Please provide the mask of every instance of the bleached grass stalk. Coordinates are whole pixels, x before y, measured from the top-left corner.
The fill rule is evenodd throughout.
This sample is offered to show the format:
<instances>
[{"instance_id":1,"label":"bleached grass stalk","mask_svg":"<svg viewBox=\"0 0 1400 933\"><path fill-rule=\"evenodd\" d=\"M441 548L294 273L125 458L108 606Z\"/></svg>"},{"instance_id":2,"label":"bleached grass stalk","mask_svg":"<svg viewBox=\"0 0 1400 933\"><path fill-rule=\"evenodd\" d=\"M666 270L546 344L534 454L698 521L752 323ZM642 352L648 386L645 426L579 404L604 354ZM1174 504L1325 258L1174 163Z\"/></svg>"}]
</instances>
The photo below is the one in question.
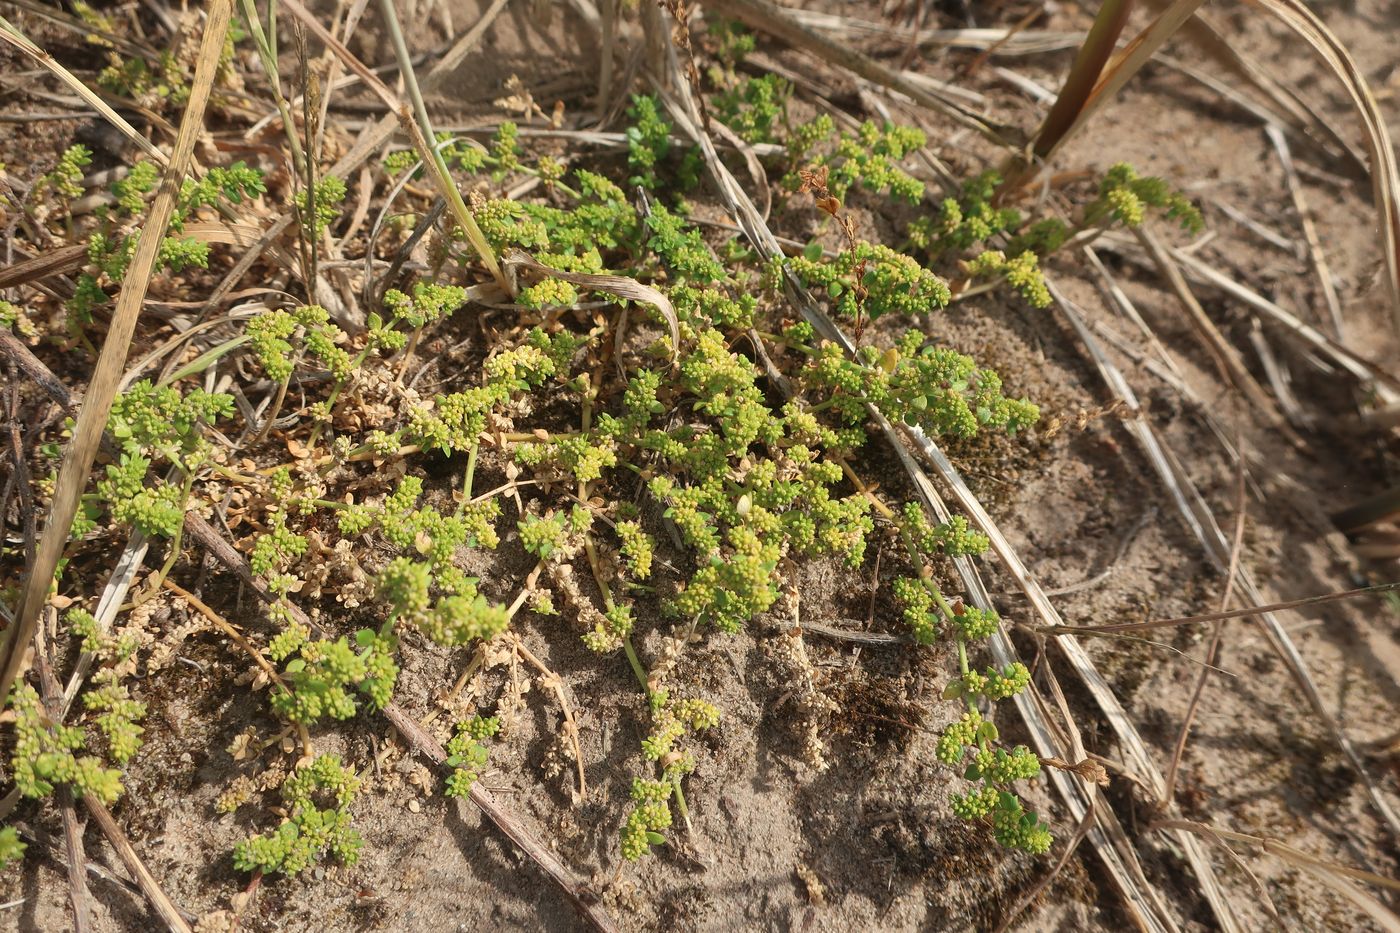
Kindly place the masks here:
<instances>
[{"instance_id":1,"label":"bleached grass stalk","mask_svg":"<svg viewBox=\"0 0 1400 933\"><path fill-rule=\"evenodd\" d=\"M1251 610L1239 610L1257 616L1270 646L1286 665L1313 711L1365 787L1373 807L1391 833L1400 836L1400 817L1367 771L1362 758L1322 698L1293 639L1279 620L1274 609L1267 607L1247 567L1240 566L1236 573L1239 592ZM1139 443L1187 527L1211 563L1223 575L1230 567L1229 544L1213 513L1197 487L1145 418L1132 418L1124 421L1124 427ZM1113 395L1123 401L1134 414L1142 409L1121 371L1107 358L1085 324L1082 312L1047 278L1047 284L1055 302L1080 337ZM1160 798L1162 788L1154 787L1153 792ZM1214 616L1233 617L1233 613L1218 613Z\"/></svg>"},{"instance_id":2,"label":"bleached grass stalk","mask_svg":"<svg viewBox=\"0 0 1400 933\"><path fill-rule=\"evenodd\" d=\"M169 157L146 138L99 97L95 92L21 32L18 28L5 18L0 15L0 38L10 43L57 77L94 110L162 167L169 165Z\"/></svg>"},{"instance_id":3,"label":"bleached grass stalk","mask_svg":"<svg viewBox=\"0 0 1400 933\"><path fill-rule=\"evenodd\" d=\"M429 159L442 191L471 244L495 280L509 293L509 286L496 259L495 253L462 198L436 142L431 122L397 15L393 0L380 0L380 5L409 98L420 130L427 143L428 152L424 156Z\"/></svg>"}]
</instances>

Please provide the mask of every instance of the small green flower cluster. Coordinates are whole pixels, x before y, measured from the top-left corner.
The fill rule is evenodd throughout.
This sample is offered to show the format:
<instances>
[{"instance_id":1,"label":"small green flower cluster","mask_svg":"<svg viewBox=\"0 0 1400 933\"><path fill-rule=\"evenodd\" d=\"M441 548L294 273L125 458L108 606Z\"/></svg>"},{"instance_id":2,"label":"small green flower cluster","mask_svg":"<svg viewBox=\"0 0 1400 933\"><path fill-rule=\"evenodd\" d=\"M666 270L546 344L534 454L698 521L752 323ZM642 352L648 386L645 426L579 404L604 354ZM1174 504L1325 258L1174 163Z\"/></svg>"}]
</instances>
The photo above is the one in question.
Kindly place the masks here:
<instances>
[{"instance_id":1,"label":"small green flower cluster","mask_svg":"<svg viewBox=\"0 0 1400 933\"><path fill-rule=\"evenodd\" d=\"M518 524L521 543L527 552L543 560L547 558L564 543L567 533L567 513L557 512L547 517L541 517L534 514L526 514Z\"/></svg>"},{"instance_id":2,"label":"small green flower cluster","mask_svg":"<svg viewBox=\"0 0 1400 933\"><path fill-rule=\"evenodd\" d=\"M39 178L35 184L35 190L30 197L36 197L46 190L51 190L64 199L73 200L82 197L84 190L81 183L85 175L85 170L92 160L92 151L82 144L75 144L66 149L53 169Z\"/></svg>"},{"instance_id":3,"label":"small green flower cluster","mask_svg":"<svg viewBox=\"0 0 1400 933\"><path fill-rule=\"evenodd\" d=\"M640 580L645 580L650 576L654 557L655 542L651 535L644 531L640 523L634 520L624 520L616 523L615 529L622 543L621 551L633 576Z\"/></svg>"},{"instance_id":4,"label":"small green flower cluster","mask_svg":"<svg viewBox=\"0 0 1400 933\"><path fill-rule=\"evenodd\" d=\"M489 751L483 741L497 735L501 727L499 717L483 717L478 715L457 724L455 736L446 744L447 757L444 764L453 770L446 782L445 795L451 797L467 797L473 784L478 780L488 761Z\"/></svg>"},{"instance_id":5,"label":"small green flower cluster","mask_svg":"<svg viewBox=\"0 0 1400 933\"><path fill-rule=\"evenodd\" d=\"M962 251L984 242L1002 232L1013 231L1021 225L1021 214L1016 209L998 206L995 201L995 194L1003 179L996 171L987 171L964 183L957 198L946 198L940 203L938 215L921 217L910 223L907 233L912 245L934 259L949 251Z\"/></svg>"},{"instance_id":6,"label":"small green flower cluster","mask_svg":"<svg viewBox=\"0 0 1400 933\"><path fill-rule=\"evenodd\" d=\"M299 654L285 664L282 683L272 689L270 703L275 711L293 722L310 723L326 716L341 720L350 718L358 711L353 692L358 691L369 697L372 708L382 708L391 697L398 670L394 657L398 639L364 628L356 634L357 652L343 636L335 640L308 640L306 631L299 627L287 627L268 649L274 660L281 661L294 653Z\"/></svg>"},{"instance_id":7,"label":"small green flower cluster","mask_svg":"<svg viewBox=\"0 0 1400 933\"><path fill-rule=\"evenodd\" d=\"M873 404L889 418L915 424L933 436L973 437L984 427L1014 432L1031 426L1039 419L1039 408L1028 401L1004 397L1000 377L992 370L979 368L971 358L952 349L923 344L924 337L919 331L909 331L895 346L882 352L874 347L863 348L857 360L848 359L835 344L824 343L817 347L802 374L808 386L830 394L820 406L834 408L851 425L863 423L866 404Z\"/></svg>"},{"instance_id":8,"label":"small green flower cluster","mask_svg":"<svg viewBox=\"0 0 1400 933\"><path fill-rule=\"evenodd\" d=\"M671 124L662 117L657 99L648 95L634 95L627 113L633 122L626 132L628 147L628 165L633 173L628 185L640 186L653 191L658 185L657 168L666 158L670 150Z\"/></svg>"},{"instance_id":9,"label":"small green flower cluster","mask_svg":"<svg viewBox=\"0 0 1400 933\"><path fill-rule=\"evenodd\" d=\"M336 380L343 381L351 375L353 365L349 354L340 344L346 341L342 330L330 321L328 312L320 306L300 306L293 311L275 310L251 318L245 329L254 353L270 379L281 384L291 378L295 365L293 338L297 338L308 354L328 369Z\"/></svg>"},{"instance_id":10,"label":"small green flower cluster","mask_svg":"<svg viewBox=\"0 0 1400 933\"><path fill-rule=\"evenodd\" d=\"M675 281L699 285L709 285L723 281L726 277L725 269L708 249L698 230L687 224L684 218L658 203L653 203L645 224L650 234L647 245L658 257Z\"/></svg>"},{"instance_id":11,"label":"small green flower cluster","mask_svg":"<svg viewBox=\"0 0 1400 933\"><path fill-rule=\"evenodd\" d=\"M32 338L38 336L39 330L30 316L25 309L10 302L0 299L0 329L13 330L23 337Z\"/></svg>"},{"instance_id":12,"label":"small green flower cluster","mask_svg":"<svg viewBox=\"0 0 1400 933\"><path fill-rule=\"evenodd\" d=\"M969 670L958 679L951 682L943 693L944 699L975 699L982 696L991 701L1007 699L1018 694L1030 683L1030 672L1021 662L1012 662L1000 670L988 668L982 673Z\"/></svg>"},{"instance_id":13,"label":"small green flower cluster","mask_svg":"<svg viewBox=\"0 0 1400 933\"><path fill-rule=\"evenodd\" d=\"M14 747L11 758L11 772L17 788L24 797L35 798L51 795L57 784L69 785L79 795L90 793L106 804L112 804L123 792L120 770L104 768L97 757L89 755L77 757L73 753L83 747L82 729L48 722L37 692L27 684L19 684L13 689L11 705L14 715Z\"/></svg>"},{"instance_id":14,"label":"small green flower cluster","mask_svg":"<svg viewBox=\"0 0 1400 933\"><path fill-rule=\"evenodd\" d=\"M363 844L360 834L352 828L349 808L360 785L359 778L334 755L321 755L310 764L298 769L283 782L281 792L288 815L276 830L241 841L234 847L234 864L237 871L296 874L314 865L323 852L348 865L356 863Z\"/></svg>"},{"instance_id":15,"label":"small green flower cluster","mask_svg":"<svg viewBox=\"0 0 1400 933\"><path fill-rule=\"evenodd\" d=\"M107 738L112 760L123 766L132 758L140 747L144 729L135 722L145 717L147 709L146 703L132 699L126 687L118 682L113 674L107 673L103 677L99 687L84 694L84 705L89 710L101 713L95 718L98 726Z\"/></svg>"},{"instance_id":16,"label":"small green flower cluster","mask_svg":"<svg viewBox=\"0 0 1400 933\"><path fill-rule=\"evenodd\" d=\"M337 176L328 174L317 179L314 188L314 205L307 189L303 188L294 195L294 203L298 212L299 221L310 233L313 238L319 238L339 215L347 194L346 182Z\"/></svg>"},{"instance_id":17,"label":"small green flower cluster","mask_svg":"<svg viewBox=\"0 0 1400 933\"><path fill-rule=\"evenodd\" d=\"M973 277L1002 278L1026 299L1028 303L1037 308L1049 307L1052 299L1039 264L1039 258L1035 252L1025 250L1010 258L1002 250L985 250L965 263L966 272Z\"/></svg>"},{"instance_id":18,"label":"small green flower cluster","mask_svg":"<svg viewBox=\"0 0 1400 933\"><path fill-rule=\"evenodd\" d=\"M854 133L836 132L834 121L823 113L810 122L793 128L787 140L789 172L783 179L784 186L794 192L801 184L798 169L828 170L827 187L833 197L844 200L850 189L858 186L872 195L888 191L891 197L916 204L923 196L925 184L898 167L898 163L926 143L925 134L919 129L886 122L882 125L869 121L863 122ZM814 151L836 136L833 150L822 154Z\"/></svg>"},{"instance_id":19,"label":"small green flower cluster","mask_svg":"<svg viewBox=\"0 0 1400 933\"><path fill-rule=\"evenodd\" d=\"M183 105L188 99L191 87L190 74L171 50L162 50L150 61L141 56L123 56L112 50L108 51L110 63L98 73L97 84L109 92L136 101L144 106Z\"/></svg>"},{"instance_id":20,"label":"small green flower cluster","mask_svg":"<svg viewBox=\"0 0 1400 933\"><path fill-rule=\"evenodd\" d=\"M201 423L212 422L233 412L232 396L195 389L183 395L174 387L153 385L144 379L114 400L107 427L122 447L118 463L107 465L104 478L97 483L97 494L117 522L129 524L152 536L173 537L181 526L192 476L212 457L213 449L201 434ZM156 485L147 485L147 475L152 464L165 460L185 475L184 485L163 481ZM84 533L94 525L87 519L75 524L74 534Z\"/></svg>"},{"instance_id":21,"label":"small green flower cluster","mask_svg":"<svg viewBox=\"0 0 1400 933\"><path fill-rule=\"evenodd\" d=\"M126 177L114 182L111 187L122 222L116 222L109 216L104 218L103 226L89 237L87 258L97 271L83 271L76 280L74 296L67 301L67 308L82 324L91 321L91 311L109 300L104 283L121 282L135 252L137 236L121 231L137 220L144 207L144 196L155 189L160 173L153 162L137 162ZM262 173L239 161L230 166L210 168L201 180L185 180L171 218L170 229L177 234L183 231L185 222L200 208L217 206L221 203L236 204L265 192ZM189 237L166 236L162 241L158 257L158 268L177 272L189 267L207 268L209 245Z\"/></svg>"},{"instance_id":22,"label":"small green flower cluster","mask_svg":"<svg viewBox=\"0 0 1400 933\"><path fill-rule=\"evenodd\" d=\"M12 826L0 827L0 871L22 858L28 846L19 838L18 831Z\"/></svg>"},{"instance_id":23,"label":"small green flower cluster","mask_svg":"<svg viewBox=\"0 0 1400 933\"><path fill-rule=\"evenodd\" d=\"M665 839L660 832L672 826L672 816L669 805L669 799L673 792L673 784L669 781L658 781L635 778L631 790L632 808L628 815L622 831L620 848L625 859L634 861L646 854L651 846L663 844Z\"/></svg>"},{"instance_id":24,"label":"small green flower cluster","mask_svg":"<svg viewBox=\"0 0 1400 933\"><path fill-rule=\"evenodd\" d=\"M216 208L220 203L239 204L246 199L250 200L266 193L262 171L249 167L245 162L239 161L227 166L216 166L208 168L200 179L186 179L182 184L176 223L182 224L194 210L205 207ZM143 181L142 193L152 190L155 182L154 166L149 161L137 164L153 166Z\"/></svg>"},{"instance_id":25,"label":"small green flower cluster","mask_svg":"<svg viewBox=\"0 0 1400 933\"><path fill-rule=\"evenodd\" d=\"M1154 208L1163 212L1167 218L1179 222L1184 229L1197 234L1204 226L1204 220L1198 208L1183 194L1174 190L1161 178L1139 176L1134 168L1126 163L1117 163L1108 170L1100 184L1098 198L1085 209L1085 224L1101 223L1110 217L1130 227L1136 227L1144 221L1148 208Z\"/></svg>"},{"instance_id":26,"label":"small green flower cluster","mask_svg":"<svg viewBox=\"0 0 1400 933\"><path fill-rule=\"evenodd\" d=\"M915 260L888 247L861 241L854 249L846 250L830 261L822 261L819 247L810 250L806 255L789 259L788 266L810 288L823 288L833 301L834 310L848 319L877 318L885 314L924 315L946 307L952 296L946 281L925 269Z\"/></svg>"},{"instance_id":27,"label":"small green flower cluster","mask_svg":"<svg viewBox=\"0 0 1400 933\"><path fill-rule=\"evenodd\" d=\"M756 41L754 35L746 30L738 21L706 17L707 39L714 44L714 55L718 60L731 68L741 63L746 56L756 49Z\"/></svg>"}]
</instances>

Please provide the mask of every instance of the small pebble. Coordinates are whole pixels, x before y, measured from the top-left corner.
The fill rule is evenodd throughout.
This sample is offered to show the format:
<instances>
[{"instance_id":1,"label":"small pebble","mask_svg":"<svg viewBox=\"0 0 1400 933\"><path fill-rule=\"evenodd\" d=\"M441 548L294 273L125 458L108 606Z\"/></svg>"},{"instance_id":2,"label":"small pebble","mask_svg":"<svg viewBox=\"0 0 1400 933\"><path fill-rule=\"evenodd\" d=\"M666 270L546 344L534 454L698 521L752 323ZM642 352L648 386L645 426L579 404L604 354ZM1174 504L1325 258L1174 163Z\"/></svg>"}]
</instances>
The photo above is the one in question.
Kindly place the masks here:
<instances>
[{"instance_id":1,"label":"small pebble","mask_svg":"<svg viewBox=\"0 0 1400 933\"><path fill-rule=\"evenodd\" d=\"M408 808L414 814L421 812L421 803L416 799L409 801Z\"/></svg>"}]
</instances>

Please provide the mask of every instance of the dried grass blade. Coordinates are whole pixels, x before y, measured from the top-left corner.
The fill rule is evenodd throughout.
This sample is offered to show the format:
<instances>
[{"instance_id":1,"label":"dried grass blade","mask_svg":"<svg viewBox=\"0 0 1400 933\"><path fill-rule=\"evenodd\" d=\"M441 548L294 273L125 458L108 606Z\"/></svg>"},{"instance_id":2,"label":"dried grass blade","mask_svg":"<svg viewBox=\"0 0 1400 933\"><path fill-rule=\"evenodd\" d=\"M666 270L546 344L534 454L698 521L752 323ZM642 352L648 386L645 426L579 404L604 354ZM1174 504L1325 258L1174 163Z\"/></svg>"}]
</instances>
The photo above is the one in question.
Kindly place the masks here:
<instances>
[{"instance_id":1,"label":"dried grass blade","mask_svg":"<svg viewBox=\"0 0 1400 933\"><path fill-rule=\"evenodd\" d=\"M673 362L676 357L680 341L678 316L668 298L659 290L624 276L575 273L562 271L542 264L523 251L515 248L503 258L507 271L518 267L524 268L586 288L607 293L619 297L652 305L657 308L667 322L671 338Z\"/></svg>"},{"instance_id":2,"label":"dried grass blade","mask_svg":"<svg viewBox=\"0 0 1400 933\"><path fill-rule=\"evenodd\" d=\"M1395 327L1400 333L1400 201L1400 175L1387 124L1365 78L1346 49L1331 30L1300 0L1260 0L1261 5L1276 15L1314 48L1342 82L1360 118L1370 161L1370 170L1383 241L1385 265Z\"/></svg>"},{"instance_id":3,"label":"dried grass blade","mask_svg":"<svg viewBox=\"0 0 1400 933\"><path fill-rule=\"evenodd\" d=\"M1345 340L1345 330L1339 298L1319 240L1311 209L1308 204L1294 165L1290 149L1282 131L1276 126L1266 125L1264 129L1279 158L1308 248L1310 257L1321 288L1331 321L1334 336L1340 341Z\"/></svg>"},{"instance_id":4,"label":"dried grass blade","mask_svg":"<svg viewBox=\"0 0 1400 933\"><path fill-rule=\"evenodd\" d=\"M1174 0L1146 29L1128 43L1108 64L1073 121L1049 146L1036 148L1047 163L1063 144L1074 136L1103 105L1113 98L1121 89L1151 58L1172 35L1204 4L1205 0Z\"/></svg>"},{"instance_id":5,"label":"dried grass blade","mask_svg":"<svg viewBox=\"0 0 1400 933\"><path fill-rule=\"evenodd\" d=\"M927 30L920 32L917 38L917 46L944 46L991 52L1007 56L1037 54L1076 48L1083 40L1082 32L1054 32L1043 30L1017 30L1013 27ZM799 23L810 28L841 34L848 37L869 36L902 43L907 41L893 28L883 23L791 7L788 12Z\"/></svg>"},{"instance_id":6,"label":"dried grass blade","mask_svg":"<svg viewBox=\"0 0 1400 933\"><path fill-rule=\"evenodd\" d=\"M894 70L851 48L813 32L801 24L785 9L763 0L705 0L706 8L744 22L752 28L768 33L795 47L816 55L828 64L848 70L873 83L898 91L922 106L928 108L1006 148L1017 149L1019 131L1012 127L995 123L965 108L955 101L912 84Z\"/></svg>"},{"instance_id":7,"label":"dried grass blade","mask_svg":"<svg viewBox=\"0 0 1400 933\"><path fill-rule=\"evenodd\" d=\"M133 127L84 83L29 39L4 17L0 15L0 39L6 40L57 77L114 127L163 167L169 164L170 158Z\"/></svg>"},{"instance_id":8,"label":"dried grass blade","mask_svg":"<svg viewBox=\"0 0 1400 933\"><path fill-rule=\"evenodd\" d=\"M342 43L338 40L297 0L281 0L287 10L358 75L397 117L424 163L434 168L433 177L479 257L494 279L505 289L506 285L493 250L483 235L449 175L439 150L431 142L431 131L422 97L393 7L393 0L382 0L382 7L395 44L405 82L413 98L418 121L410 115L408 107Z\"/></svg>"},{"instance_id":9,"label":"dried grass blade","mask_svg":"<svg viewBox=\"0 0 1400 933\"><path fill-rule=\"evenodd\" d=\"M1270 424L1288 432L1295 443L1299 443L1299 439L1289 431L1282 415L1273 401L1250 373L1238 351L1223 336L1195 297L1176 263L1156 237L1144 227L1138 227L1133 231L1185 310L1204 347L1220 367L1225 380L1239 390L1249 402L1265 414Z\"/></svg>"},{"instance_id":10,"label":"dried grass blade","mask_svg":"<svg viewBox=\"0 0 1400 933\"><path fill-rule=\"evenodd\" d=\"M135 252L120 291L110 326L79 413L73 439L60 467L48 519L34 565L30 569L14 625L8 627L0 644L0 696L6 696L24 667L26 648L32 640L40 612L65 545L113 403L135 327L197 138L202 134L204 115L223 50L231 14L231 0L209 0L192 87L169 163L141 230Z\"/></svg>"},{"instance_id":11,"label":"dried grass blade","mask_svg":"<svg viewBox=\"0 0 1400 933\"><path fill-rule=\"evenodd\" d=\"M185 920L182 912L165 893L104 805L91 793L82 798L90 813L118 854L128 871L149 901L170 933L192 933L192 928ZM212 0L211 7L219 0Z\"/></svg>"},{"instance_id":12,"label":"dried grass blade","mask_svg":"<svg viewBox=\"0 0 1400 933\"><path fill-rule=\"evenodd\" d=\"M1238 41L1232 43L1202 9L1182 26L1182 35L1194 43L1228 73L1212 80L1212 84L1236 90L1236 79L1253 88L1270 102L1266 109L1275 114L1272 120L1318 148L1329 157L1349 158L1364 172L1368 167L1358 151L1332 125L1317 114L1302 98L1268 74L1261 66L1240 51ZM1155 0L1159 8L1166 0Z\"/></svg>"},{"instance_id":13,"label":"dried grass blade","mask_svg":"<svg viewBox=\"0 0 1400 933\"><path fill-rule=\"evenodd\" d=\"M1400 379L1377 364L1361 356L1285 309L1248 288L1191 254L1169 245L1166 251L1194 281L1211 286L1264 314L1315 350L1330 363L1342 369L1365 386L1372 387L1384 405L1400 400ZM1123 248L1125 241L1112 236L1101 239L1099 249L1107 248L1134 259L1146 261L1146 257L1133 247Z\"/></svg>"}]
</instances>

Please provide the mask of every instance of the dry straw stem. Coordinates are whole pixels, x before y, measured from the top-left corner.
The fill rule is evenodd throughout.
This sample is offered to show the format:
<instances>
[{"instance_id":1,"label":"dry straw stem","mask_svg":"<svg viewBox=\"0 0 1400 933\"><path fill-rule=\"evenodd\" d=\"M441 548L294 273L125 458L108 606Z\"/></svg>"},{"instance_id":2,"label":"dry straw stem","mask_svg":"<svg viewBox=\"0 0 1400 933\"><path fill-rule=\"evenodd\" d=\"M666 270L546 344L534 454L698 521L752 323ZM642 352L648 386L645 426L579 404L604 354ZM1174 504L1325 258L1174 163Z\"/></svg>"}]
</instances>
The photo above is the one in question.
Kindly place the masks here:
<instances>
[{"instance_id":1,"label":"dry straw stem","mask_svg":"<svg viewBox=\"0 0 1400 933\"><path fill-rule=\"evenodd\" d=\"M1192 616L1132 623L1062 626L1037 626L1035 630L1056 635L1065 634L1131 632L1242 619L1256 618L1265 613L1293 610L1400 590L1400 581L1264 605Z\"/></svg>"},{"instance_id":2,"label":"dry straw stem","mask_svg":"<svg viewBox=\"0 0 1400 933\"><path fill-rule=\"evenodd\" d=\"M1248 288L1192 254L1173 246L1166 246L1168 255L1178 263L1189 279L1212 287L1258 311L1314 350L1323 358L1374 391L1379 401L1384 405L1400 401L1400 378L1350 349L1312 325L1300 320L1297 316ZM1143 264L1151 261L1134 243L1116 235L1106 235L1099 245Z\"/></svg>"},{"instance_id":3,"label":"dry straw stem","mask_svg":"<svg viewBox=\"0 0 1400 933\"><path fill-rule=\"evenodd\" d=\"M1141 928L1158 932L1179 929L1170 909L1145 876L1133 848L1112 811L1094 787L1054 769L1049 776L1077 822L1093 811L1095 823L1088 836L1124 897L1127 908ZM719 158L712 140L699 130L699 118L694 106L680 103L689 99L689 90L673 58L673 79L680 101L664 90L660 91L679 128L698 142L721 197L739 222L751 244L765 258L782 258L781 248L751 200ZM941 452L919 431L912 439L922 439L919 449L933 459L942 477L952 486L962 506L993 540L1000 556L1041 610L1049 605L991 519ZM1015 701L1040 755L1078 761L1084 757L1082 744L1067 717L1063 736L1036 698L1023 693ZM1076 643L1071 661L1088 682L1127 748L1139 751L1137 767L1153 768L1144 745L1122 708ZM950 511L932 481L907 450L895 428L877 410L870 413L883 432L926 507L941 521L950 519ZM1189 836L1179 839L1223 928L1234 931L1241 928L1200 847ZM791 275L784 280L789 299L821 336L851 350L851 342ZM972 603L985 610L993 607L974 564L964 557L954 562ZM1015 649L1002 630L990 642L994 662L1003 666L1015 659Z\"/></svg>"},{"instance_id":4,"label":"dry straw stem","mask_svg":"<svg viewBox=\"0 0 1400 933\"><path fill-rule=\"evenodd\" d=\"M55 791L55 799L61 812L65 843L66 864L75 933L90 933L92 926L92 899L86 883L85 858L81 829L77 820L72 788L61 784ZM60 702L60 691L51 663L49 642L41 630L35 640L35 654L45 709L50 718L61 721ZM56 610L51 607L48 611L50 626L56 623Z\"/></svg>"},{"instance_id":5,"label":"dry straw stem","mask_svg":"<svg viewBox=\"0 0 1400 933\"><path fill-rule=\"evenodd\" d=\"M1225 381L1240 391L1247 400L1264 414L1269 423L1280 431L1294 446L1302 446L1303 442L1289 427L1275 403L1249 371L1237 349L1225 339L1194 295L1175 261L1152 232L1144 227L1140 226L1133 229L1133 233L1152 259L1181 305L1186 311L1201 343L1217 364Z\"/></svg>"},{"instance_id":6,"label":"dry straw stem","mask_svg":"<svg viewBox=\"0 0 1400 933\"><path fill-rule=\"evenodd\" d=\"M169 164L169 157L143 136L84 83L31 41L16 27L0 15L0 38L9 42L57 77L114 127L163 167Z\"/></svg>"},{"instance_id":7,"label":"dry straw stem","mask_svg":"<svg viewBox=\"0 0 1400 933\"><path fill-rule=\"evenodd\" d=\"M1400 332L1400 201L1400 176L1387 125L1365 78L1346 49L1325 24L1300 0L1259 0L1261 5L1272 12L1313 47L1341 81L1360 118L1371 165L1371 175L1383 244L1384 259L1395 327Z\"/></svg>"},{"instance_id":8,"label":"dry straw stem","mask_svg":"<svg viewBox=\"0 0 1400 933\"><path fill-rule=\"evenodd\" d=\"M1156 827L1182 830L1206 836L1213 836L1225 840L1253 845L1295 866L1310 869L1321 869L1327 872L1393 891L1400 891L1400 880L1339 864L1310 854L1273 838L1232 831L1189 820L1165 820L1152 824Z\"/></svg>"},{"instance_id":9,"label":"dry straw stem","mask_svg":"<svg viewBox=\"0 0 1400 933\"><path fill-rule=\"evenodd\" d=\"M24 667L26 653L70 531L105 427L140 311L197 137L202 133L204 115L223 50L231 12L231 0L210 0L197 60L193 84L170 160L139 236L136 249L119 294L106 339L93 372L74 431L74 436L60 467L51 506L36 560L30 569L14 624L7 627L0 648L0 696L6 696Z\"/></svg>"},{"instance_id":10,"label":"dry straw stem","mask_svg":"<svg viewBox=\"0 0 1400 933\"><path fill-rule=\"evenodd\" d=\"M1002 189L1008 193L1033 183L1041 169L1072 136L1086 125L1090 117L1119 91L1206 0L1175 0L1141 33L1132 40L1104 66L1103 52L1110 50L1122 27L1117 18L1126 14L1118 0L1105 0L1105 4L1051 112L1055 120L1047 118L1034 142L1034 164L1015 174L1008 172L1009 181ZM1097 80L1087 92L1083 86L1090 77Z\"/></svg>"},{"instance_id":11,"label":"dry straw stem","mask_svg":"<svg viewBox=\"0 0 1400 933\"><path fill-rule=\"evenodd\" d=\"M500 831L508 837L554 881L573 904L590 928L599 931L614 931L614 925L589 888L575 876L544 844L525 828L513 814L500 805L478 780L471 785L470 799ZM246 561L208 522L192 511L185 516L185 528L191 539L206 549L215 560L232 572L261 599L270 604L278 601L262 582L253 576ZM385 716L416 750L423 753L435 764L440 765L446 760L445 749L398 703L390 702L383 710ZM307 614L293 603L283 602L285 607L296 621L321 637L325 633Z\"/></svg>"},{"instance_id":12,"label":"dry straw stem","mask_svg":"<svg viewBox=\"0 0 1400 933\"><path fill-rule=\"evenodd\" d=\"M1254 113L1266 123L1277 123L1330 158L1348 158L1364 174L1369 168L1357 149L1291 89L1277 81L1226 37L1225 32L1201 9L1183 25L1180 33L1223 70L1206 72L1182 67L1184 72ZM1261 105L1251 100L1236 88L1248 85L1268 100L1268 105ZM1150 0L1157 9L1165 6L1167 0Z\"/></svg>"},{"instance_id":13,"label":"dry straw stem","mask_svg":"<svg viewBox=\"0 0 1400 933\"><path fill-rule=\"evenodd\" d=\"M1013 27L991 27L984 28L940 29L920 31L915 42L918 47L933 46L989 51L1000 56L1020 56L1060 51L1078 47L1083 41L1083 32L1054 32L1043 30L1018 30ZM814 11L793 8L787 11L795 21L809 28L841 34L850 38L869 36L903 44L908 40L901 31L884 23Z\"/></svg>"},{"instance_id":14,"label":"dry straw stem","mask_svg":"<svg viewBox=\"0 0 1400 933\"><path fill-rule=\"evenodd\" d=\"M1334 336L1339 340L1345 340L1345 330L1340 303L1328 264L1322 249L1312 215L1294 165L1290 149L1283 133L1277 126L1271 124L1264 127L1265 132L1277 153L1308 248L1310 257L1323 294Z\"/></svg>"},{"instance_id":15,"label":"dry straw stem","mask_svg":"<svg viewBox=\"0 0 1400 933\"><path fill-rule=\"evenodd\" d=\"M1032 152L1037 159L1044 160L1075 124L1111 55L1132 11L1133 0L1104 0L1087 36L1077 53L1067 78L1036 136Z\"/></svg>"},{"instance_id":16,"label":"dry straw stem","mask_svg":"<svg viewBox=\"0 0 1400 933\"><path fill-rule=\"evenodd\" d=\"M165 893L102 802L90 793L84 796L84 803L131 875L158 915L166 928L173 933L192 933L192 928L184 918L184 914ZM211 7L220 0L212 0Z\"/></svg>"},{"instance_id":17,"label":"dry straw stem","mask_svg":"<svg viewBox=\"0 0 1400 933\"><path fill-rule=\"evenodd\" d=\"M672 348L672 359L674 364L680 344L679 320L670 300L657 289L623 276L576 273L559 270L540 263L522 250L514 249L503 258L513 294L517 269L522 268L577 285L593 291L601 291L621 298L653 305L667 321Z\"/></svg>"}]
</instances>

